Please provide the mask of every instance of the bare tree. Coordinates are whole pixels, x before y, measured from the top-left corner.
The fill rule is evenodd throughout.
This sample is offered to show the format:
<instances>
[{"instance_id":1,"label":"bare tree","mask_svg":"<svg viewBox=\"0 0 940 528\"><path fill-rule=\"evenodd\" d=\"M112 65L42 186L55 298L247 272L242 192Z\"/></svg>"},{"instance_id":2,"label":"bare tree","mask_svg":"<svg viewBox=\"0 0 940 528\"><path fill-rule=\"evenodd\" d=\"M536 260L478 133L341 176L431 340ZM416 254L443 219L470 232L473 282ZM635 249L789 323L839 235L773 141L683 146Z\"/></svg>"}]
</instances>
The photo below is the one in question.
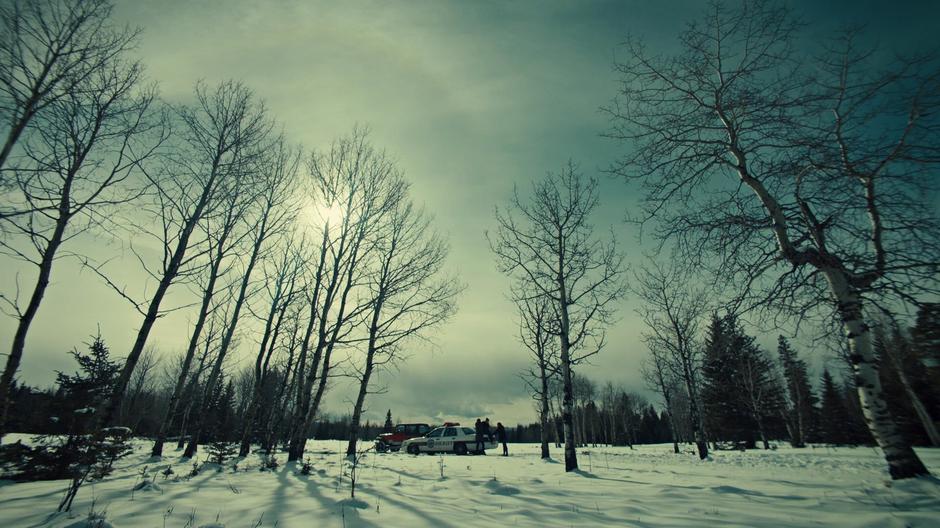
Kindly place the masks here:
<instances>
[{"instance_id":1,"label":"bare tree","mask_svg":"<svg viewBox=\"0 0 940 528\"><path fill-rule=\"evenodd\" d=\"M347 457L356 457L361 415L375 369L393 367L404 359L403 345L416 339L426 339L425 332L448 321L455 311L455 299L461 288L455 279L444 275L443 270L448 252L447 242L432 229L430 215L415 207L407 195L408 186L400 178L392 178L388 191L401 193L395 201L388 202L388 211L376 216L367 235L370 251L362 288L368 308L363 315L366 330L363 337L352 341L366 344L363 364L354 364L355 376L359 381L359 389L351 416Z\"/></svg>"},{"instance_id":2,"label":"bare tree","mask_svg":"<svg viewBox=\"0 0 940 528\"><path fill-rule=\"evenodd\" d=\"M224 197L218 213L208 216L200 224L204 232L208 261L205 267L196 269L204 278L195 282L201 285L201 300L189 342L186 350L162 421L152 448L151 456L162 456L163 446L172 421L178 410L181 398L190 376L190 372L206 323L215 307L213 303L219 288L218 281L233 267L228 264L235 250L239 248L245 237L249 236L250 231L244 230L239 234L236 230L252 201L247 199L242 185L231 189Z\"/></svg>"},{"instance_id":3,"label":"bare tree","mask_svg":"<svg viewBox=\"0 0 940 528\"><path fill-rule=\"evenodd\" d=\"M691 25L680 37L682 52L671 57L652 57L636 40L628 43L628 59L617 66L623 77L621 95L609 110L615 126L609 135L634 142L630 153L613 170L645 185L649 217L659 219L658 236L672 239L684 258L710 268L742 294L736 297L743 305L803 316L829 310L838 313L851 354L853 372L866 422L885 455L892 478L898 479L927 474L925 466L900 434L884 398L864 307L909 301L915 304L937 294L940 271L940 222L928 198L939 183L929 173L940 159L940 93L935 56L891 57L883 71L876 70L879 55L858 48L852 31L821 47L818 60L801 52L796 43L802 23L784 5L765 1L745 1L736 10L715 2L699 22Z\"/></svg>"},{"instance_id":4,"label":"bare tree","mask_svg":"<svg viewBox=\"0 0 940 528\"><path fill-rule=\"evenodd\" d=\"M90 77L110 68L116 60L135 45L139 30L115 28L109 21L113 6L108 0L13 0L0 6L0 112L5 137L0 152L0 189L7 186L6 173L14 149L39 114L62 99L72 97L85 89ZM0 218L28 213L34 209L0 209ZM43 206L43 204L26 204L21 205ZM45 126L40 125L35 129L42 130Z\"/></svg>"},{"instance_id":5,"label":"bare tree","mask_svg":"<svg viewBox=\"0 0 940 528\"><path fill-rule=\"evenodd\" d=\"M558 374L558 349L557 330L553 329L557 324L551 304L544 298L527 299L525 294L514 295L520 317L519 339L534 359L535 366L523 372L522 378L537 403L540 429L541 459L551 458L548 445L549 441L550 428L554 428L554 419L550 410L550 380Z\"/></svg>"},{"instance_id":6,"label":"bare tree","mask_svg":"<svg viewBox=\"0 0 940 528\"><path fill-rule=\"evenodd\" d=\"M207 401L221 379L222 367L229 351L233 348L233 339L241 317L241 311L248 299L253 273L259 261L272 250L272 244L290 232L296 212L294 191L300 154L288 147L283 137L279 137L273 143L262 138L258 146L262 147L243 169L247 171L241 183L249 185L257 191L253 209L244 219L250 231L248 252L238 283L237 293L232 303L229 321L221 339L219 351L205 387L203 401ZM194 431L183 457L192 457L197 449L206 416L199 413Z\"/></svg>"},{"instance_id":7,"label":"bare tree","mask_svg":"<svg viewBox=\"0 0 940 528\"><path fill-rule=\"evenodd\" d=\"M277 260L265 267L264 287L268 300L268 310L264 319L264 325L253 371L254 376L250 402L247 411L243 416L244 423L240 447L239 456L246 456L250 449L251 435L254 429L258 412L262 403L263 383L270 372L270 365L287 311L299 296L298 280L303 275L306 256L297 250L290 238L285 238Z\"/></svg>"},{"instance_id":8,"label":"bare tree","mask_svg":"<svg viewBox=\"0 0 940 528\"><path fill-rule=\"evenodd\" d=\"M82 83L75 86L73 92L45 104L41 115L32 119L41 126L28 138L13 177L14 190L4 195L25 213L1 219L9 236L0 237L0 252L37 266L37 277L25 307L20 307L18 295L0 297L14 312L17 324L6 365L0 383L0 436L4 433L10 387L23 355L27 336L50 282L55 261L71 254L63 251L63 246L82 233L100 226L117 207L139 197L141 185L133 179L142 164L163 141L161 116L153 110L154 93L152 88L141 87L141 70L139 64L123 62L121 56L114 56L110 62L101 64L97 70L85 75Z\"/></svg>"},{"instance_id":9,"label":"bare tree","mask_svg":"<svg viewBox=\"0 0 940 528\"><path fill-rule=\"evenodd\" d=\"M667 415L673 442L674 453L679 455L678 436L678 429L676 423L676 415L674 401L675 393L679 386L678 380L670 367L667 351L656 348L651 348L650 353L640 370L648 388L658 393L662 397L665 411Z\"/></svg>"},{"instance_id":10,"label":"bare tree","mask_svg":"<svg viewBox=\"0 0 940 528\"><path fill-rule=\"evenodd\" d=\"M704 290L692 287L686 273L678 266L661 267L654 262L649 266L636 273L633 291L646 303L638 310L648 329L642 336L650 351L654 362L669 370L670 374L683 384L688 400L690 425L701 459L707 458L708 450L704 427L704 419L699 390L702 348L696 341L699 325L708 308Z\"/></svg>"},{"instance_id":11,"label":"bare tree","mask_svg":"<svg viewBox=\"0 0 940 528\"><path fill-rule=\"evenodd\" d=\"M597 353L603 346L605 326L611 322L615 303L624 294L622 256L617 252L614 240L602 241L596 238L589 219L599 203L596 180L583 177L571 162L558 173L550 173L544 178L534 183L531 197L524 199L515 191L506 212L496 211L498 230L490 242L491 250L495 253L500 271L525 282L529 290L521 293L528 299L544 298L550 301L558 326L554 333L559 340L561 377L564 391L562 415L565 431L565 471L577 470L572 383L572 365L579 359Z\"/></svg>"},{"instance_id":12,"label":"bare tree","mask_svg":"<svg viewBox=\"0 0 940 528\"><path fill-rule=\"evenodd\" d=\"M222 199L229 190L245 182L254 161L266 145L266 139L271 126L263 106L256 101L251 91L238 83L227 81L212 90L201 84L195 88L196 103L194 107L180 107L177 112L181 125L174 151L167 155L165 171L149 175L154 189L155 215L160 221L159 231L154 232L147 226L140 226L139 232L149 235L161 245L162 257L158 270L145 265L148 274L157 281L157 287L147 301L134 301L124 290L109 282L123 296L130 301L144 318L117 382L112 397L99 417L102 427L109 422L124 396L127 385L157 319L166 312L161 306L170 287L189 267L205 265L205 247L197 247L193 234L206 216L226 202Z\"/></svg>"},{"instance_id":13,"label":"bare tree","mask_svg":"<svg viewBox=\"0 0 940 528\"><path fill-rule=\"evenodd\" d=\"M152 394L155 389L155 371L159 365L160 361L154 348L149 346L142 355L128 387L128 396L122 403L120 411L120 421L129 425L132 431L137 431L141 420L146 417L150 409L140 407L141 400L146 398L148 394Z\"/></svg>"},{"instance_id":14,"label":"bare tree","mask_svg":"<svg viewBox=\"0 0 940 528\"><path fill-rule=\"evenodd\" d=\"M334 142L329 150L312 153L308 165L312 181L311 195L324 217L318 227L321 240L318 252L318 263L310 283L308 294L309 315L301 343L298 361L303 377L298 386L296 406L290 430L289 461L302 458L308 432L330 380L333 352L340 340L350 334L352 321L369 309L368 301L358 302L349 295L365 272L363 264L368 248L367 235L374 219L389 210L389 205L398 200L398 195L389 184L398 181L398 172L391 160L368 142L368 130L357 128L353 133Z\"/></svg>"},{"instance_id":15,"label":"bare tree","mask_svg":"<svg viewBox=\"0 0 940 528\"><path fill-rule=\"evenodd\" d=\"M735 391L739 397L743 406L751 416L757 428L764 450L770 449L764 418L778 413L784 408L783 397L783 388L773 362L769 358L764 350L750 342L741 359L740 374Z\"/></svg>"}]
</instances>

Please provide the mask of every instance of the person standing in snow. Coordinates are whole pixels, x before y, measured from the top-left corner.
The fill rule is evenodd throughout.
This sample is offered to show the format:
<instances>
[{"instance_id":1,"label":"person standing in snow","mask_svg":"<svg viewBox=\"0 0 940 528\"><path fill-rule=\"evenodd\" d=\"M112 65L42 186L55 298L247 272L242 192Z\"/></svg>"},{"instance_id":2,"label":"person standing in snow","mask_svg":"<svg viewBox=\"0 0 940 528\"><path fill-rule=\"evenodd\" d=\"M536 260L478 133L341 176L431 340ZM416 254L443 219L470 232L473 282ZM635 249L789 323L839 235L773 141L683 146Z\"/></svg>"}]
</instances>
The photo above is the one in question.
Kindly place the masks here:
<instances>
[{"instance_id":1,"label":"person standing in snow","mask_svg":"<svg viewBox=\"0 0 940 528\"><path fill-rule=\"evenodd\" d=\"M487 442L492 443L493 441L493 436L489 420L487 417L482 424L482 430L483 434L486 438Z\"/></svg>"},{"instance_id":2,"label":"person standing in snow","mask_svg":"<svg viewBox=\"0 0 940 528\"><path fill-rule=\"evenodd\" d=\"M476 443L475 450L485 455L485 448L484 437L483 422L478 418L475 424L475 437Z\"/></svg>"},{"instance_id":3,"label":"person standing in snow","mask_svg":"<svg viewBox=\"0 0 940 528\"><path fill-rule=\"evenodd\" d=\"M508 456L507 435L506 431L503 425L499 422L497 423L496 432L497 440L502 444L503 452L503 456Z\"/></svg>"}]
</instances>

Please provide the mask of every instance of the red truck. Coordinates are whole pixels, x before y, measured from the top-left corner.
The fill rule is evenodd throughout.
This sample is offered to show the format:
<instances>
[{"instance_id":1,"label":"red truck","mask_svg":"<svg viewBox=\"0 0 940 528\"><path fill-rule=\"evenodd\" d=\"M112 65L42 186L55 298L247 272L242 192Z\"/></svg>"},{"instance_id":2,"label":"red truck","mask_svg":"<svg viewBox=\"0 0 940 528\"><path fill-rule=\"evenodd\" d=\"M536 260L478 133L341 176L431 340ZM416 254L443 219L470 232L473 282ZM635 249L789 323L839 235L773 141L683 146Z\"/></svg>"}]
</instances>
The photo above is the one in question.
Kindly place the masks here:
<instances>
[{"instance_id":1,"label":"red truck","mask_svg":"<svg viewBox=\"0 0 940 528\"><path fill-rule=\"evenodd\" d=\"M429 432L431 428L429 424L421 423L413 423L409 424L399 424L395 426L392 432L380 434L375 441L376 452L398 451L405 440L412 438L423 436Z\"/></svg>"}]
</instances>

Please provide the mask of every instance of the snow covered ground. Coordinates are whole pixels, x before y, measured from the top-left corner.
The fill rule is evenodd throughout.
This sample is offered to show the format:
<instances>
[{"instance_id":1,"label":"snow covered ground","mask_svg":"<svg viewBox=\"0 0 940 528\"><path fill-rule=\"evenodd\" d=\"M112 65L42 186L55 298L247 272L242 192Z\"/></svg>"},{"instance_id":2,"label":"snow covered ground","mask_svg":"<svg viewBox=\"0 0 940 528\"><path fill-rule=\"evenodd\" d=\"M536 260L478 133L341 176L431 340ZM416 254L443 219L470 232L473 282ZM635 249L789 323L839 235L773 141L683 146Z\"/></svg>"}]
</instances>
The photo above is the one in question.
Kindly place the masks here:
<instances>
[{"instance_id":1,"label":"snow covered ground","mask_svg":"<svg viewBox=\"0 0 940 528\"><path fill-rule=\"evenodd\" d=\"M149 442L139 440L135 453L122 460L112 477L81 489L71 515L53 514L66 485L64 481L28 483L0 482L0 527L45 526L59 528L82 522L93 503L114 527L197 527L218 523L228 528L276 527L344 527L605 526L713 526L780 527L789 526L940 527L940 480L890 483L881 454L870 448L817 448L715 453L712 461L700 462L691 452L676 456L668 445L579 449L581 472L565 474L560 451L553 449L554 462L540 461L537 445L510 445L511 457L441 455L367 454L360 465L355 501L349 498L349 478L343 475L344 442L308 441L307 453L315 468L310 475L299 474L299 467L282 463L274 472L260 471L261 457L253 455L240 463L236 474L228 462L222 471L207 463L196 477L186 477L192 467L173 453L156 462L148 458ZM934 472L940 471L940 449L920 449L919 453ZM140 484L144 468L155 480L155 485ZM175 475L167 479L159 473L171 464ZM15 441L18 435L9 435L4 441Z\"/></svg>"}]
</instances>

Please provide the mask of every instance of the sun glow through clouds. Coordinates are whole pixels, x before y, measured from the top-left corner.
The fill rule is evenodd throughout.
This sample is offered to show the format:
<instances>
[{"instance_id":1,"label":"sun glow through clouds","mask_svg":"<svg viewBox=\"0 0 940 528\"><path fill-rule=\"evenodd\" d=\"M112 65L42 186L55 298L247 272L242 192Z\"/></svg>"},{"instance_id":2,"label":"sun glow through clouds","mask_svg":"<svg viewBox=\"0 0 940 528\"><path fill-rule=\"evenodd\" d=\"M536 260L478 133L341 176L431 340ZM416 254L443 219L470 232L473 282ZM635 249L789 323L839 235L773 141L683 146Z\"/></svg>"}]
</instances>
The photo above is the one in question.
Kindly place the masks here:
<instances>
[{"instance_id":1,"label":"sun glow through clouds","mask_svg":"<svg viewBox=\"0 0 940 528\"><path fill-rule=\"evenodd\" d=\"M301 223L304 227L315 228L325 228L323 227L335 228L343 223L344 219L343 209L340 205L335 203L327 205L308 202L302 208L300 213Z\"/></svg>"}]
</instances>

